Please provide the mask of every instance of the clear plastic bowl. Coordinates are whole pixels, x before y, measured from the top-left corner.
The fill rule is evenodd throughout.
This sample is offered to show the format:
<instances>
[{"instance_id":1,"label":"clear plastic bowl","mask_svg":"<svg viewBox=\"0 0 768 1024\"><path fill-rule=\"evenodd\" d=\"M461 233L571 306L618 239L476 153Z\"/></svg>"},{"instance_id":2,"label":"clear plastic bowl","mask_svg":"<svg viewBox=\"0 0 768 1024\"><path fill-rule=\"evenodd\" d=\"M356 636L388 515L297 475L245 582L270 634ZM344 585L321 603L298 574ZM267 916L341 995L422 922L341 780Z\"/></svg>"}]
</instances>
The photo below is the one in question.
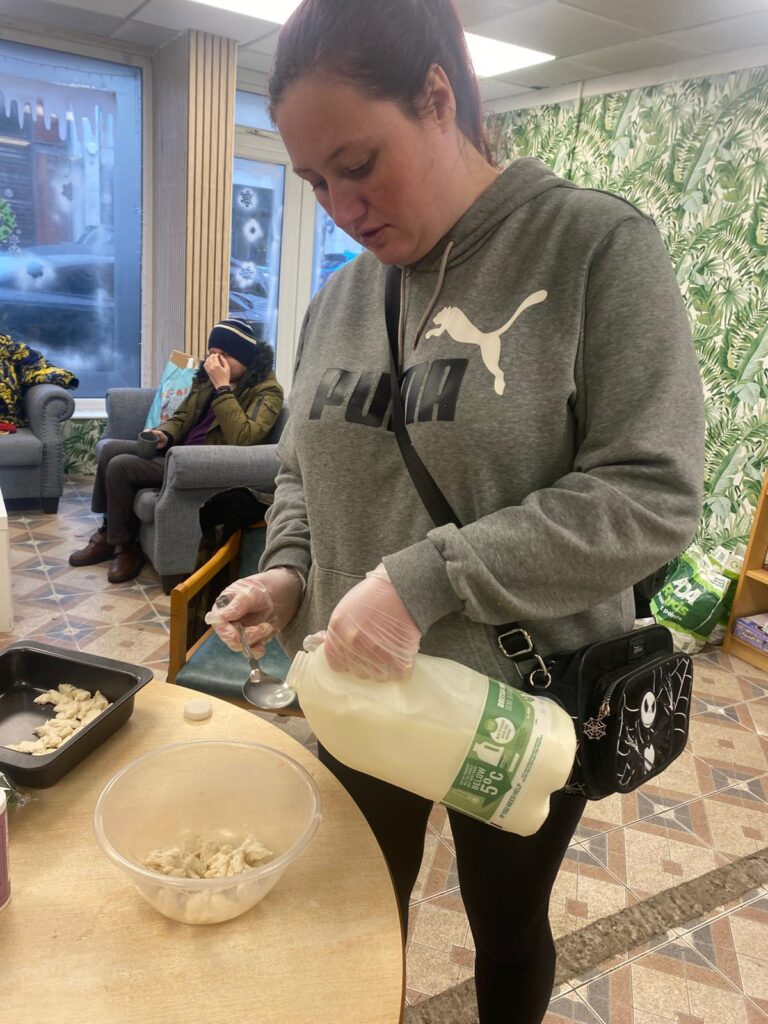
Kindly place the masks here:
<instances>
[{"instance_id":1,"label":"clear plastic bowl","mask_svg":"<svg viewBox=\"0 0 768 1024\"><path fill-rule=\"evenodd\" d=\"M159 912L177 921L193 924L220 923L250 910L271 891L291 862L302 853L315 833L321 819L320 796L314 780L296 761L275 749L248 742L213 740L179 743L157 749L128 764L107 783L96 804L94 824L97 841L109 858L127 874L143 897ZM186 836L200 836L239 845L250 833L276 855L272 859L241 874L219 879L190 879L168 876L141 866L151 851L179 846Z\"/></svg>"}]
</instances>

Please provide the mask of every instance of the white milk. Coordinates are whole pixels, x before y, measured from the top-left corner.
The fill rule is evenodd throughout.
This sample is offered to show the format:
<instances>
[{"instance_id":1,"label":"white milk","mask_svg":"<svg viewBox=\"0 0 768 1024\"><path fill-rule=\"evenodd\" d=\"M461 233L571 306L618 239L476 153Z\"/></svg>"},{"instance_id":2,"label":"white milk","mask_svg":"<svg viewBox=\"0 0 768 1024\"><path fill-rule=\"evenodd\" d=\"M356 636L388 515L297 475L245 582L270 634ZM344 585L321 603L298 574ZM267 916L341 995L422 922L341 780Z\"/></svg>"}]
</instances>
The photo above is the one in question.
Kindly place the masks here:
<instances>
[{"instance_id":1,"label":"white milk","mask_svg":"<svg viewBox=\"0 0 768 1024\"><path fill-rule=\"evenodd\" d=\"M297 691L306 719L322 745L343 764L516 834L530 835L540 827L548 814L550 793L562 788L571 772L577 743L571 718L558 704L545 697L533 697L452 661L418 654L411 677L407 681L381 683L330 670L321 645L316 651L296 654L286 682Z\"/></svg>"}]
</instances>

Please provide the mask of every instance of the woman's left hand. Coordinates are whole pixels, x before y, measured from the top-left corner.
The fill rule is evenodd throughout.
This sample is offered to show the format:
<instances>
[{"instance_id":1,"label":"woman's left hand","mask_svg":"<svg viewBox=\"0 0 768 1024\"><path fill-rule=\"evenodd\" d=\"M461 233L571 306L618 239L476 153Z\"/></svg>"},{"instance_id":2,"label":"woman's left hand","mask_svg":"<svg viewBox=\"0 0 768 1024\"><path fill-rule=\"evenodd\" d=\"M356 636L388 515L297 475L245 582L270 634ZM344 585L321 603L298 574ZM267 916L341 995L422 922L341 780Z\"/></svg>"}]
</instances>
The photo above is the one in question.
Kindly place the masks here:
<instances>
[{"instance_id":1,"label":"woman's left hand","mask_svg":"<svg viewBox=\"0 0 768 1024\"><path fill-rule=\"evenodd\" d=\"M204 362L204 368L210 379L214 387L217 388L229 385L231 380L231 371L228 362L218 353L211 353Z\"/></svg>"},{"instance_id":2,"label":"woman's left hand","mask_svg":"<svg viewBox=\"0 0 768 1024\"><path fill-rule=\"evenodd\" d=\"M327 631L317 637L323 639L326 658L330 667L337 671L350 671L356 676L382 681L408 679L419 648L421 633L388 577L384 566L380 565L347 593L338 603L331 616Z\"/></svg>"}]
</instances>

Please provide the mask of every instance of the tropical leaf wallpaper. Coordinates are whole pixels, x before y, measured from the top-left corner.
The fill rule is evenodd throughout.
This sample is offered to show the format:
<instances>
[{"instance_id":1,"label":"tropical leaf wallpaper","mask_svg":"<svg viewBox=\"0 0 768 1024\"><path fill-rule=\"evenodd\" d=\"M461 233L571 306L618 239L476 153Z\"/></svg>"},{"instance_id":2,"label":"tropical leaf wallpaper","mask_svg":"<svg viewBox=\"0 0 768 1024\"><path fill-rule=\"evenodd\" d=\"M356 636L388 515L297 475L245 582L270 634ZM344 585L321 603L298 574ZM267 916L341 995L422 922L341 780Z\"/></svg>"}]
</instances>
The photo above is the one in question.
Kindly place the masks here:
<instances>
[{"instance_id":1,"label":"tropical leaf wallpaper","mask_svg":"<svg viewBox=\"0 0 768 1024\"><path fill-rule=\"evenodd\" d=\"M64 471L66 475L79 477L95 475L96 467L95 446L103 434L106 427L106 419L71 419L64 424L63 435L64 459Z\"/></svg>"},{"instance_id":2,"label":"tropical leaf wallpaper","mask_svg":"<svg viewBox=\"0 0 768 1024\"><path fill-rule=\"evenodd\" d=\"M707 418L705 506L697 540L708 551L722 543L730 548L747 540L763 477L768 467L768 68L759 68L504 113L489 118L489 128L497 159L502 166L518 156L534 155L577 184L618 193L655 218L669 251L689 313L705 389Z\"/></svg>"}]
</instances>

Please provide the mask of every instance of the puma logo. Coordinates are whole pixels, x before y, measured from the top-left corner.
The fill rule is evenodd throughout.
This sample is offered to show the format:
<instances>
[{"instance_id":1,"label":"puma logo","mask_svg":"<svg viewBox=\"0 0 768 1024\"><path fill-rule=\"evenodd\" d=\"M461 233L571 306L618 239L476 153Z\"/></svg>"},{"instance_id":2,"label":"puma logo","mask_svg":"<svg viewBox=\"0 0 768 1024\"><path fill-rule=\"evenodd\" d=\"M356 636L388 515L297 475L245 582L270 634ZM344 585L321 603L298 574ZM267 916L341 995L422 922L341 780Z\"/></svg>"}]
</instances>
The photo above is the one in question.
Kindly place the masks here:
<instances>
[{"instance_id":1,"label":"puma logo","mask_svg":"<svg viewBox=\"0 0 768 1024\"><path fill-rule=\"evenodd\" d=\"M433 318L435 327L426 332L425 338L439 337L446 332L455 342L478 345L480 349L483 362L494 378L494 391L501 396L505 388L504 376L499 364L501 348L501 337L525 310L544 301L548 294L546 290L540 290L530 295L522 302L509 320L496 331L484 332L475 327L459 307L447 306L440 310Z\"/></svg>"}]
</instances>

